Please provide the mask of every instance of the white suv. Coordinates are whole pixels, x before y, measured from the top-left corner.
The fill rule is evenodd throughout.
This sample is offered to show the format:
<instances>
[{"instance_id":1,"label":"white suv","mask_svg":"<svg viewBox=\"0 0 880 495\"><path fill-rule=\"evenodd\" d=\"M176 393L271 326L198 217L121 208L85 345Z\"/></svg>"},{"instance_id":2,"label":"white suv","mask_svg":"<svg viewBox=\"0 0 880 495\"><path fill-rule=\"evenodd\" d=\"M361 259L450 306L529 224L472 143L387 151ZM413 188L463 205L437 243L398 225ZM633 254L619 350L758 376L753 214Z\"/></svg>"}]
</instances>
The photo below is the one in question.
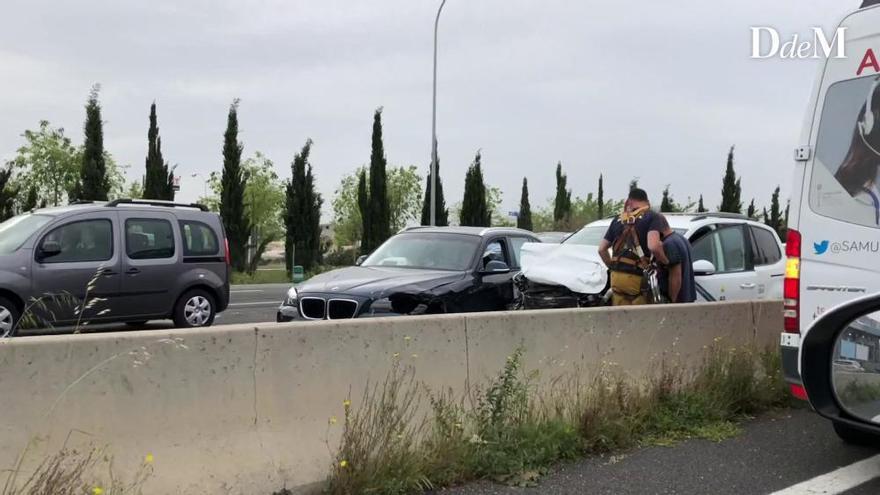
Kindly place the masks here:
<instances>
[{"instance_id":1,"label":"white suv","mask_svg":"<svg viewBox=\"0 0 880 495\"><path fill-rule=\"evenodd\" d=\"M698 300L711 301L769 299L782 299L785 262L782 245L776 232L764 224L750 219L743 215L716 213L702 213L684 214L664 213L671 228L689 240L693 249L694 270L696 276ZM590 223L566 239L563 244L598 246L612 220L604 219Z\"/></svg>"}]
</instances>

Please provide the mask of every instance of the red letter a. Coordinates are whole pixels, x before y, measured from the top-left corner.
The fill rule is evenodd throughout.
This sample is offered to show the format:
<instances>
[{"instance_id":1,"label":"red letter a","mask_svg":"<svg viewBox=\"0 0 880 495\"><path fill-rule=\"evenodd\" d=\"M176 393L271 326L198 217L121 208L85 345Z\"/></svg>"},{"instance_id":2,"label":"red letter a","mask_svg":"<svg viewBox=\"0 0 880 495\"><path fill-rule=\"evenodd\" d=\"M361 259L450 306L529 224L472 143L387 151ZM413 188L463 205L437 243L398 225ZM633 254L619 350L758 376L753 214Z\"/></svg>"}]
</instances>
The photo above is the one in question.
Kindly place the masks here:
<instances>
[{"instance_id":1,"label":"red letter a","mask_svg":"<svg viewBox=\"0 0 880 495\"><path fill-rule=\"evenodd\" d=\"M857 71L858 76L862 75L862 73L867 67L873 68L874 72L880 72L880 66L873 50L869 48L866 52L864 57Z\"/></svg>"}]
</instances>

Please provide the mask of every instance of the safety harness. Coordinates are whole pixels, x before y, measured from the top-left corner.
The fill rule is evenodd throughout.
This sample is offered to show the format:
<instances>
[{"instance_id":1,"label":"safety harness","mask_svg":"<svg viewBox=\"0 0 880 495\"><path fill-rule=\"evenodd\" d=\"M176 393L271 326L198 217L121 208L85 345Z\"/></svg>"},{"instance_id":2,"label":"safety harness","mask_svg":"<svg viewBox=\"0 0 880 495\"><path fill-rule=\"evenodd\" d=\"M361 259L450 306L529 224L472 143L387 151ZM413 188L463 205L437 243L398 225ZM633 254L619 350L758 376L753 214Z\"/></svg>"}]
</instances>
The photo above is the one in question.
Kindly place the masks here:
<instances>
[{"instance_id":1,"label":"safety harness","mask_svg":"<svg viewBox=\"0 0 880 495\"><path fill-rule=\"evenodd\" d=\"M645 271L650 265L650 258L646 256L639 240L636 224L650 209L647 205L631 212L622 212L619 217L619 221L624 225L623 230L612 246L612 263L611 270L640 275L644 275Z\"/></svg>"}]
</instances>

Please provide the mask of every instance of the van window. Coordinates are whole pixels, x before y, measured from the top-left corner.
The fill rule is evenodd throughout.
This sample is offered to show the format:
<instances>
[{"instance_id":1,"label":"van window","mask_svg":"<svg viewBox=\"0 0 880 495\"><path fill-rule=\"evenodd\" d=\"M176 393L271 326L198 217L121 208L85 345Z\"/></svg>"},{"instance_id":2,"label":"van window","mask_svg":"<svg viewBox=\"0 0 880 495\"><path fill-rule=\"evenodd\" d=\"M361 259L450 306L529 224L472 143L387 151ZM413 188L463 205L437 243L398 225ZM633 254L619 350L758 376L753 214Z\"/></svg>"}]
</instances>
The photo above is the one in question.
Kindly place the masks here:
<instances>
[{"instance_id":1,"label":"van window","mask_svg":"<svg viewBox=\"0 0 880 495\"><path fill-rule=\"evenodd\" d=\"M775 236L769 230L757 227L751 227L753 242L753 257L755 265L769 265L777 263L782 257L778 243Z\"/></svg>"},{"instance_id":2,"label":"van window","mask_svg":"<svg viewBox=\"0 0 880 495\"><path fill-rule=\"evenodd\" d=\"M175 251L173 230L170 222L162 219L127 219L125 223L126 235L126 251L128 258L135 260L169 258L174 256Z\"/></svg>"},{"instance_id":3,"label":"van window","mask_svg":"<svg viewBox=\"0 0 880 495\"><path fill-rule=\"evenodd\" d=\"M20 248L25 242L31 236L44 225L50 221L53 217L45 215L25 214L8 219L0 224L0 254L11 254Z\"/></svg>"},{"instance_id":4,"label":"van window","mask_svg":"<svg viewBox=\"0 0 880 495\"><path fill-rule=\"evenodd\" d=\"M880 153L880 82L875 75L835 83L828 89L822 111L818 135L815 146L815 162L812 172L809 195L810 208L819 214L847 222L873 227L880 227Z\"/></svg>"},{"instance_id":5,"label":"van window","mask_svg":"<svg viewBox=\"0 0 880 495\"><path fill-rule=\"evenodd\" d=\"M43 237L40 243L41 248L51 241L57 243L61 250L56 254L42 259L41 263L88 262L108 261L113 255L112 225L109 219L96 219L73 222L63 225L51 231Z\"/></svg>"},{"instance_id":6,"label":"van window","mask_svg":"<svg viewBox=\"0 0 880 495\"><path fill-rule=\"evenodd\" d=\"M219 250L219 243L217 237L212 228L202 222L194 221L179 221L183 240L185 256L213 256L218 254Z\"/></svg>"}]
</instances>

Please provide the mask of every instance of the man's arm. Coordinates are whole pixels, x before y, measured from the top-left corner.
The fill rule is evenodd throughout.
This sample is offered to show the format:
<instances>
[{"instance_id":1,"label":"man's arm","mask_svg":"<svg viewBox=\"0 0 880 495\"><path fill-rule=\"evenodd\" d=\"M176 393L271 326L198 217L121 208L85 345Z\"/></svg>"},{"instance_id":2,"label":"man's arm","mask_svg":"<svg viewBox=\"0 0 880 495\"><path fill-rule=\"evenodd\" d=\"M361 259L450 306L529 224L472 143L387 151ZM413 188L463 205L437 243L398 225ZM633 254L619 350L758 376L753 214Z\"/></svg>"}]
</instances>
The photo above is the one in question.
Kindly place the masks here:
<instances>
[{"instance_id":1,"label":"man's arm","mask_svg":"<svg viewBox=\"0 0 880 495\"><path fill-rule=\"evenodd\" d=\"M610 268L611 263L611 257L609 253L609 249L611 244L608 240L603 238L600 242L598 249L598 253L606 267Z\"/></svg>"},{"instance_id":2,"label":"man's arm","mask_svg":"<svg viewBox=\"0 0 880 495\"><path fill-rule=\"evenodd\" d=\"M677 303L682 283L682 266L680 263L673 266L668 267L668 282L670 302Z\"/></svg>"},{"instance_id":3,"label":"man's arm","mask_svg":"<svg viewBox=\"0 0 880 495\"><path fill-rule=\"evenodd\" d=\"M663 243L660 238L660 233L656 230L650 230L647 235L648 247L649 250L660 263L665 265L669 263L669 260L663 248Z\"/></svg>"}]
</instances>

